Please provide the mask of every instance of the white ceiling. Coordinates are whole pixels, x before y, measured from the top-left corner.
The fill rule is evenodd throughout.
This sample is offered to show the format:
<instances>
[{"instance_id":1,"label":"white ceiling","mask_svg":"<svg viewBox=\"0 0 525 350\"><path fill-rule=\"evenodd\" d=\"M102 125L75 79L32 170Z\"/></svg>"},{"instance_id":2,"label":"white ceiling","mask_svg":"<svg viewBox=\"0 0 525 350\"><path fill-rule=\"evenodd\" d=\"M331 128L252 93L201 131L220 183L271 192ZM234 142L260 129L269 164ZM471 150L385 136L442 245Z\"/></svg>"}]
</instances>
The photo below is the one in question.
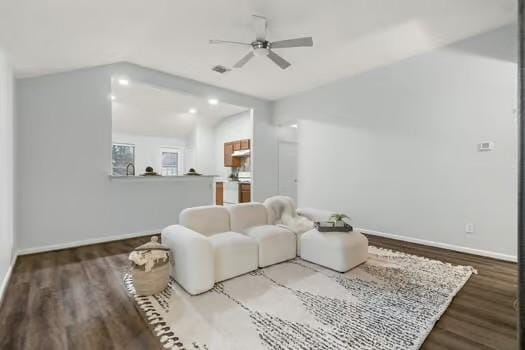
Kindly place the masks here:
<instances>
[{"instance_id":1,"label":"white ceiling","mask_svg":"<svg viewBox=\"0 0 525 350\"><path fill-rule=\"evenodd\" d=\"M272 0L195 0L185 1L163 0L46 0L0 0L0 46L5 48L11 56L18 76L28 76L120 61L128 61L267 99L278 99L341 78L400 60L514 21L516 16L516 0ZM208 40L212 38L250 42L254 39L250 15L255 13L269 18L268 40L278 40L309 35L314 37L314 48L280 49L276 51L293 64L288 70L282 71L263 56L253 60L243 68L221 75L210 70L216 64L231 66L247 52L245 47L209 45Z\"/></svg>"},{"instance_id":2,"label":"white ceiling","mask_svg":"<svg viewBox=\"0 0 525 350\"><path fill-rule=\"evenodd\" d=\"M172 138L185 138L193 129L199 123L211 126L224 118L248 110L245 108L220 102L216 105L211 105L204 98L133 82L126 86L121 86L116 79L112 83L112 93L115 98L112 105L113 133ZM189 113L190 108L196 108L197 114Z\"/></svg>"}]
</instances>

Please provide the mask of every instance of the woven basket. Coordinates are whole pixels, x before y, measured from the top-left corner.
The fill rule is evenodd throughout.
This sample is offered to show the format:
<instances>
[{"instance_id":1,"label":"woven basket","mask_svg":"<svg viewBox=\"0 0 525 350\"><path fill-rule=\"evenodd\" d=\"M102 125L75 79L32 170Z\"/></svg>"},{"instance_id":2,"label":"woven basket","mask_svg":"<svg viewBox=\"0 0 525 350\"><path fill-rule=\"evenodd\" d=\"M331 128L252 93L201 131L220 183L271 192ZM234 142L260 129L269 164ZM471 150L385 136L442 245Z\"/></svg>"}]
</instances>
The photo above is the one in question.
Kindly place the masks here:
<instances>
[{"instance_id":1,"label":"woven basket","mask_svg":"<svg viewBox=\"0 0 525 350\"><path fill-rule=\"evenodd\" d=\"M169 248L159 243L158 242L158 237L154 236L151 241L134 249L134 250L130 256L130 260L133 261L131 265L131 274L133 278L133 282L135 289L137 295L142 295L144 296L156 294L164 290L167 286L169 282L171 266L169 252ZM139 265L132 258L132 254L143 254L147 255L153 252L160 252L162 255L167 252L167 257L165 258L154 260L151 259L147 261L153 262L153 265L149 271L146 271L145 265ZM145 255L138 255L142 257Z\"/></svg>"},{"instance_id":2,"label":"woven basket","mask_svg":"<svg viewBox=\"0 0 525 350\"><path fill-rule=\"evenodd\" d=\"M164 290L167 286L169 281L170 271L171 265L168 263L162 265L153 267L152 271L146 272L142 269L136 267L132 268L132 273L135 290L137 295L151 295L156 294Z\"/></svg>"}]
</instances>

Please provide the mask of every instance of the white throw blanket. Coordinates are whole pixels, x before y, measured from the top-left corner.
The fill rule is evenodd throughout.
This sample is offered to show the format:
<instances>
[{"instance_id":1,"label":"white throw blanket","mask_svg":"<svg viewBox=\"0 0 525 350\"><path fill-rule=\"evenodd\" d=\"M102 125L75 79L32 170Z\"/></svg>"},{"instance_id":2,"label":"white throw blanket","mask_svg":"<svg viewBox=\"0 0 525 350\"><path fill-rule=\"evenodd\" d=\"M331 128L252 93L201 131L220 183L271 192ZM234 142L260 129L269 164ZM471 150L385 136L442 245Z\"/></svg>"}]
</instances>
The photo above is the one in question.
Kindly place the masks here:
<instances>
[{"instance_id":1,"label":"white throw blanket","mask_svg":"<svg viewBox=\"0 0 525 350\"><path fill-rule=\"evenodd\" d=\"M132 251L129 256L129 260L133 262L139 266L145 265L145 272L151 271L155 264L159 261L166 261L169 257L169 252L161 250L146 250L144 251Z\"/></svg>"},{"instance_id":2,"label":"white throw blanket","mask_svg":"<svg viewBox=\"0 0 525 350\"><path fill-rule=\"evenodd\" d=\"M305 217L298 215L295 204L292 198L285 196L274 196L265 200L264 204L268 209L270 217L269 220L271 224L286 226L288 229L297 234L303 233L313 228L313 221Z\"/></svg>"}]
</instances>

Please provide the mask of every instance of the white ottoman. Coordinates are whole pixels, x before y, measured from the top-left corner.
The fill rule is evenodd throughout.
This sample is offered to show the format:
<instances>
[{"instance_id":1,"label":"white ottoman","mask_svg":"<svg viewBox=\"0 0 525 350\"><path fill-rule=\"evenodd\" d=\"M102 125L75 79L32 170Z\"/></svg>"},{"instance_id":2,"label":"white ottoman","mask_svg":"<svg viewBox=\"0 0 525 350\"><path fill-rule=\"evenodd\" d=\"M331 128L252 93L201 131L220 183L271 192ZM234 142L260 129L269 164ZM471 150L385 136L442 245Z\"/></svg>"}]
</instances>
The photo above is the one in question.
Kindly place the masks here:
<instances>
[{"instance_id":1,"label":"white ottoman","mask_svg":"<svg viewBox=\"0 0 525 350\"><path fill-rule=\"evenodd\" d=\"M300 255L302 259L341 272L345 272L358 265L366 261L368 257L368 240L362 233L354 231L349 233L335 232L324 232L322 233L314 229L303 234L300 239Z\"/></svg>"}]
</instances>

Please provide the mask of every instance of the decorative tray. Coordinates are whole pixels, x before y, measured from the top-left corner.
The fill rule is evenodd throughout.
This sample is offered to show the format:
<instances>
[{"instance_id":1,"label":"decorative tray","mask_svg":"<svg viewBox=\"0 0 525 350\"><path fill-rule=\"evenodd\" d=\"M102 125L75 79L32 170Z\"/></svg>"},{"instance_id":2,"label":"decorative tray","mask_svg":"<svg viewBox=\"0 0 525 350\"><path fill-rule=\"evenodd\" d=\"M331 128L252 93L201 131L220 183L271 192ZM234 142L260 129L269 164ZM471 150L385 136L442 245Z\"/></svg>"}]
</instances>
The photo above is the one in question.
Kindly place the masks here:
<instances>
[{"instance_id":1,"label":"decorative tray","mask_svg":"<svg viewBox=\"0 0 525 350\"><path fill-rule=\"evenodd\" d=\"M353 231L353 227L350 225L344 222L344 226L335 226L334 222L326 221L328 222L314 222L314 225L316 229L320 232L349 232Z\"/></svg>"}]
</instances>

